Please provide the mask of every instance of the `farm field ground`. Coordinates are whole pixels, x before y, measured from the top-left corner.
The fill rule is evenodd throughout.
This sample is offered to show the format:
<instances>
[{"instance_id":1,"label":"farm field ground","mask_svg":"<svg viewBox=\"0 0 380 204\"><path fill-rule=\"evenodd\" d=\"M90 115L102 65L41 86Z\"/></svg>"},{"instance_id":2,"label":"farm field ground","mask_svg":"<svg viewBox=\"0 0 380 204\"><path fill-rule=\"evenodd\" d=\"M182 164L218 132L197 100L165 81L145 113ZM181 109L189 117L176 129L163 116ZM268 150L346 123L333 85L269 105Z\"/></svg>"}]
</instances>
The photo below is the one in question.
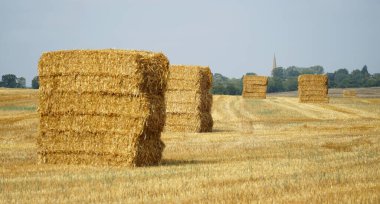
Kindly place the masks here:
<instances>
[{"instance_id":1,"label":"farm field ground","mask_svg":"<svg viewBox=\"0 0 380 204\"><path fill-rule=\"evenodd\" d=\"M214 96L214 103L212 113L214 120L214 132L198 134L192 133L163 133L162 138L166 146L164 153L162 164L158 166L138 168L102 167L59 165L37 165L36 140L38 128L38 91L27 89L0 89L0 203L75 203L114 202L195 203L213 202L232 203L263 202L374 203L380 203L380 89L358 89L359 98L346 98L332 97L329 104L300 104L294 94L270 94L266 100L243 99L239 96ZM361 98L361 93L372 96L367 98Z\"/></svg>"}]
</instances>

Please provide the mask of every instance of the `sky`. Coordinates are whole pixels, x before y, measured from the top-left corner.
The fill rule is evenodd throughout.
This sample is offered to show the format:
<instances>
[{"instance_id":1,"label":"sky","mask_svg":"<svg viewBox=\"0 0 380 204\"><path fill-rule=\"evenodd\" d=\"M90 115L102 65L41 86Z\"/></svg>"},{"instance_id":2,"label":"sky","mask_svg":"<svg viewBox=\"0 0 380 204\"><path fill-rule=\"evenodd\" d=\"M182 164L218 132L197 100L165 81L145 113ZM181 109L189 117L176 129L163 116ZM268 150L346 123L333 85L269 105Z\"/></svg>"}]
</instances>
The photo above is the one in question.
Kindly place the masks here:
<instances>
[{"instance_id":1,"label":"sky","mask_svg":"<svg viewBox=\"0 0 380 204\"><path fill-rule=\"evenodd\" d=\"M169 58L171 64L183 64L209 66L213 73L220 73L229 77L239 77L248 72L254 72L260 75L270 75L274 52L277 59L277 65L285 68L292 65L304 67L322 65L328 73L340 68L346 68L350 71L367 65L369 73L380 73L380 0L220 0L101 0L0 0L0 75L11 73L21 77L25 77L29 86L33 77L38 74L37 64L42 52L72 49L103 49L107 48L160 51Z\"/></svg>"}]
</instances>

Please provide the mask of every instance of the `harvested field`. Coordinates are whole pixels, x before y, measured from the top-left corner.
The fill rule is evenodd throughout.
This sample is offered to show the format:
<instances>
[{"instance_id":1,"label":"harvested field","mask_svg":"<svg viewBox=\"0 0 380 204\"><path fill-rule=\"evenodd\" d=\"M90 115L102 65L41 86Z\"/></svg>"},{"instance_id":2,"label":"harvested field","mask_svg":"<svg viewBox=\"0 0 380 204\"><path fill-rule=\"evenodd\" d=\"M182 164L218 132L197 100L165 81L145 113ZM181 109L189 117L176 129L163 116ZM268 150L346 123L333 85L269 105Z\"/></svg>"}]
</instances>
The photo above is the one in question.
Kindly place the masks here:
<instances>
[{"instance_id":1,"label":"harvested field","mask_svg":"<svg viewBox=\"0 0 380 204\"><path fill-rule=\"evenodd\" d=\"M164 146L160 138L165 122L165 105L164 94L166 90L169 65L169 61L163 54L143 51L103 50L70 50L44 53L41 57L39 63L40 97L39 113L40 119L39 135L37 139L39 163L64 164L121 165L128 166L141 166L159 164Z\"/></svg>"},{"instance_id":2,"label":"harvested field","mask_svg":"<svg viewBox=\"0 0 380 204\"><path fill-rule=\"evenodd\" d=\"M195 203L199 202L230 203L273 203L380 203L380 98L330 98L330 104L320 104L298 103L298 98L270 94L266 100L257 100L245 99L240 96L214 96L212 115L214 119L214 133L164 133L161 138L166 145L161 164L157 166L137 168L111 167L80 165L71 165L37 164L38 114L36 110L38 102L38 94L36 90L0 89L0 203L92 203L96 202L115 203ZM371 97L380 95L380 89L366 89L364 94L360 89L356 89L359 96L371 93Z\"/></svg>"}]
</instances>

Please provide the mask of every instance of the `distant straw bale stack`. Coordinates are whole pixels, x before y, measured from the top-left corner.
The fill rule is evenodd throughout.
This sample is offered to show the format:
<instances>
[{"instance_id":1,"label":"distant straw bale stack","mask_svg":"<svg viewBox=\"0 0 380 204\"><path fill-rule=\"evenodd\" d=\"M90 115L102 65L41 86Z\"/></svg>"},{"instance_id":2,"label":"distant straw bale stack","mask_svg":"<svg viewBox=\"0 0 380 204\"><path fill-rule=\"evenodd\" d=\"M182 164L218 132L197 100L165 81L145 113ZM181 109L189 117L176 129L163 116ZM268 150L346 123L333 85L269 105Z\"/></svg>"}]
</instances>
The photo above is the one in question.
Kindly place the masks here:
<instances>
[{"instance_id":1,"label":"distant straw bale stack","mask_svg":"<svg viewBox=\"0 0 380 204\"><path fill-rule=\"evenodd\" d=\"M352 98L357 96L357 92L354 90L343 90L343 97L348 98Z\"/></svg>"},{"instance_id":2,"label":"distant straw bale stack","mask_svg":"<svg viewBox=\"0 0 380 204\"><path fill-rule=\"evenodd\" d=\"M298 76L298 90L299 102L304 103L327 103L329 102L328 93L328 77L325 75L316 75L307 74L303 75Z\"/></svg>"},{"instance_id":3,"label":"distant straw bale stack","mask_svg":"<svg viewBox=\"0 0 380 204\"><path fill-rule=\"evenodd\" d=\"M165 131L172 132L212 132L213 120L211 115L212 99L212 95L210 92L212 85L212 73L208 67L194 66L174 65L170 67L170 71L166 96L166 108L167 114L165 127Z\"/></svg>"},{"instance_id":4,"label":"distant straw bale stack","mask_svg":"<svg viewBox=\"0 0 380 204\"><path fill-rule=\"evenodd\" d=\"M67 164L114 165L131 166L157 165L161 159L164 145L160 138L165 122L165 101L164 94L166 90L169 65L169 61L163 54L141 51L109 50L71 50L44 53L39 60L40 102L39 110L40 118L40 127L38 139L38 154L40 163Z\"/></svg>"},{"instance_id":5,"label":"distant straw bale stack","mask_svg":"<svg viewBox=\"0 0 380 204\"><path fill-rule=\"evenodd\" d=\"M266 97L267 87L268 81L268 77L264 76L246 75L243 78L243 92L242 94L244 98L250 98L265 99Z\"/></svg>"}]
</instances>

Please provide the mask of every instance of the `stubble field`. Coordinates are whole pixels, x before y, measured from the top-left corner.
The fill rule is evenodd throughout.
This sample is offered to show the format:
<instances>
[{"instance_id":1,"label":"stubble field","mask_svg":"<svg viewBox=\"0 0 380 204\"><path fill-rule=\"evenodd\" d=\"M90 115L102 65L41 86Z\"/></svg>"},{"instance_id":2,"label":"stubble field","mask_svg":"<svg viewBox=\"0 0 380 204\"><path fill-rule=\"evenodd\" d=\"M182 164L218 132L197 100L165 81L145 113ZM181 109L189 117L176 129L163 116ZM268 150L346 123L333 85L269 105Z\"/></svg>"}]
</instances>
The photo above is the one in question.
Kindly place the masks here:
<instances>
[{"instance_id":1,"label":"stubble field","mask_svg":"<svg viewBox=\"0 0 380 204\"><path fill-rule=\"evenodd\" d=\"M198 134L182 133L163 133L162 138L166 146L162 163L158 166L138 168L102 167L58 165L37 165L36 142L38 127L38 91L24 89L0 89L0 203L92 203L96 202L119 203L153 202L158 203L188 203L219 202L225 203L270 202L329 202L380 203L380 90L376 88L377 96L369 98L331 98L329 104L299 104L297 98L290 95L271 95L265 100L244 99L239 96L214 96L214 103L212 113L214 120L214 132Z\"/></svg>"}]
</instances>

